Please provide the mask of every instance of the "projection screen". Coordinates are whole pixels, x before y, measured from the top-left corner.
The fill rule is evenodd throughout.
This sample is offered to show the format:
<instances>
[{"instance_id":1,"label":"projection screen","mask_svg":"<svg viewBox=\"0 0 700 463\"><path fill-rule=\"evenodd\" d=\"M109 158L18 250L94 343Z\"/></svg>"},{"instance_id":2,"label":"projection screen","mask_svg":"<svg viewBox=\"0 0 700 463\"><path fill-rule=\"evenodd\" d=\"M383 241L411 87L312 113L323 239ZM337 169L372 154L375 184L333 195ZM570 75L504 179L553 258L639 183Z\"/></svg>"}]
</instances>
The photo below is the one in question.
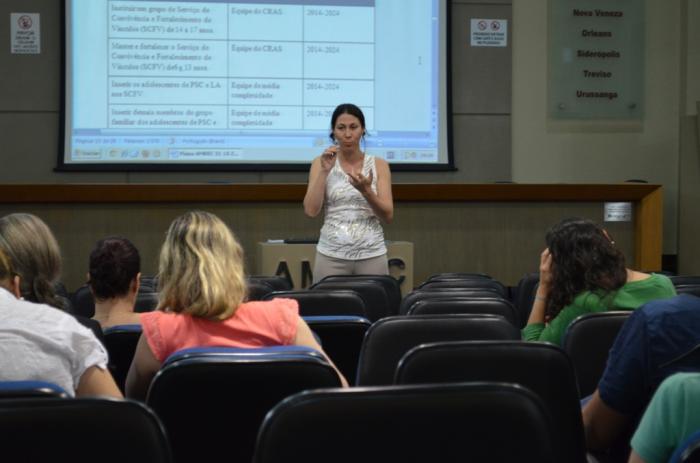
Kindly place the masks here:
<instances>
[{"instance_id":1,"label":"projection screen","mask_svg":"<svg viewBox=\"0 0 700 463\"><path fill-rule=\"evenodd\" d=\"M449 4L444 0L251 0L240 3L216 0L64 0L64 56L63 134L57 170L305 170L330 142L330 114L339 103L354 103L364 111L368 133L362 146L368 153L384 158L397 170L452 170L450 126L448 38L449 30Z\"/></svg>"}]
</instances>

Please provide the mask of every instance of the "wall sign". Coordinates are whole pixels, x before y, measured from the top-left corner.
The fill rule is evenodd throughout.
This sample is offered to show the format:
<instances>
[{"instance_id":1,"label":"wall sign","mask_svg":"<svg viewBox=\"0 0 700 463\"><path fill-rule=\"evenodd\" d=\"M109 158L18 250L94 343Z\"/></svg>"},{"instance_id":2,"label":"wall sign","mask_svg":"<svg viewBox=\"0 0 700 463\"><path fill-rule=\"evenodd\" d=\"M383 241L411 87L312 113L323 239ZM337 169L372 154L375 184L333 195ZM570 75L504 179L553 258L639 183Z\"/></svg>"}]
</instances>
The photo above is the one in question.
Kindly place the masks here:
<instances>
[{"instance_id":1,"label":"wall sign","mask_svg":"<svg viewBox=\"0 0 700 463\"><path fill-rule=\"evenodd\" d=\"M644 76L644 0L550 0L549 5L549 42L548 105L550 117L556 119L625 119L640 120L643 116Z\"/></svg>"},{"instance_id":2,"label":"wall sign","mask_svg":"<svg viewBox=\"0 0 700 463\"><path fill-rule=\"evenodd\" d=\"M40 54L40 15L37 13L10 13L11 54Z\"/></svg>"},{"instance_id":3,"label":"wall sign","mask_svg":"<svg viewBox=\"0 0 700 463\"><path fill-rule=\"evenodd\" d=\"M470 26L470 35L471 39L470 44L473 47L507 47L507 29L508 21L501 19L476 19L472 18Z\"/></svg>"}]
</instances>

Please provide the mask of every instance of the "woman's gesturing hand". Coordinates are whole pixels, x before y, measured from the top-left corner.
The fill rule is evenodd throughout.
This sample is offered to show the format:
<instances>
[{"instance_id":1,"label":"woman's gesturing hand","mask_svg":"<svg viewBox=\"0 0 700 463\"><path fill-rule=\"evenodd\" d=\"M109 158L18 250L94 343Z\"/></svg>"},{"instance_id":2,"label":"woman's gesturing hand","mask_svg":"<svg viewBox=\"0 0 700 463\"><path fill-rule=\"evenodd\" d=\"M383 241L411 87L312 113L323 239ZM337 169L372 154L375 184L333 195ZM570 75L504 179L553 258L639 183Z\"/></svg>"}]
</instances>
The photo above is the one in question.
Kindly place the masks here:
<instances>
[{"instance_id":1,"label":"woman's gesturing hand","mask_svg":"<svg viewBox=\"0 0 700 463\"><path fill-rule=\"evenodd\" d=\"M332 168L335 162L336 157L338 148L335 146L329 146L321 155L321 167L324 172L329 172Z\"/></svg>"},{"instance_id":2,"label":"woman's gesturing hand","mask_svg":"<svg viewBox=\"0 0 700 463\"><path fill-rule=\"evenodd\" d=\"M370 171L368 176L364 176L362 172L353 172L348 174L350 184L360 192L360 193L365 194L370 192L373 178L373 173L374 172Z\"/></svg>"}]
</instances>

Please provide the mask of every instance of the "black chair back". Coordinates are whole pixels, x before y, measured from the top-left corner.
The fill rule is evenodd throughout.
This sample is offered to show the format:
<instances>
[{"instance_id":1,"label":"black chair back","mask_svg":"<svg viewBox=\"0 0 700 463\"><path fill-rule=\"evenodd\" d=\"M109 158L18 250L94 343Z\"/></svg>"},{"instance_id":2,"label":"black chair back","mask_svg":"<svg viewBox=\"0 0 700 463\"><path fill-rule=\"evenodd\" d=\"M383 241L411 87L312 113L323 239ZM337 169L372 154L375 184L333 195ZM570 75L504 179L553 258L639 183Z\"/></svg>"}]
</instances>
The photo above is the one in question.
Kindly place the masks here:
<instances>
[{"instance_id":1,"label":"black chair back","mask_svg":"<svg viewBox=\"0 0 700 463\"><path fill-rule=\"evenodd\" d=\"M518 310L520 322L520 327L523 328L527 323L534 301L536 288L539 283L539 272L533 272L525 275L520 279L515 290L514 299L516 309Z\"/></svg>"},{"instance_id":2,"label":"black chair back","mask_svg":"<svg viewBox=\"0 0 700 463\"><path fill-rule=\"evenodd\" d=\"M367 311L363 299L357 292L350 290L326 290L319 289L311 291L309 290L285 291L276 291L266 295L262 300L270 300L276 298L290 298L298 301L300 315L305 316L329 316L333 315L348 316L352 315L367 318Z\"/></svg>"},{"instance_id":3,"label":"black chair back","mask_svg":"<svg viewBox=\"0 0 700 463\"><path fill-rule=\"evenodd\" d=\"M562 342L562 347L571 359L577 378L581 397L586 397L594 392L605 369L609 352L622 326L630 315L632 311L610 311L597 313L587 314L577 318L570 324L565 333Z\"/></svg>"},{"instance_id":4,"label":"black chair back","mask_svg":"<svg viewBox=\"0 0 700 463\"><path fill-rule=\"evenodd\" d=\"M519 318L515 307L507 300L500 298L467 298L461 297L452 299L430 299L418 301L409 308L407 315L427 315L450 314L485 314L498 315L502 316L516 327L519 327Z\"/></svg>"},{"instance_id":5,"label":"black chair back","mask_svg":"<svg viewBox=\"0 0 700 463\"><path fill-rule=\"evenodd\" d=\"M402 297L400 285L399 281L395 278L389 275L379 275L359 274L357 275L331 275L324 278L320 281L328 282L335 281L349 281L364 280L376 282L383 287L387 295L389 302L389 315L397 315L399 307Z\"/></svg>"},{"instance_id":6,"label":"black chair back","mask_svg":"<svg viewBox=\"0 0 700 463\"><path fill-rule=\"evenodd\" d=\"M391 314L391 306L388 294L384 287L381 283L376 281L359 278L355 279L337 279L326 281L321 281L311 286L309 290L352 290L357 292L363 300L367 313L367 318L373 322Z\"/></svg>"},{"instance_id":7,"label":"black chair back","mask_svg":"<svg viewBox=\"0 0 700 463\"><path fill-rule=\"evenodd\" d=\"M91 319L95 314L95 306L93 296L88 286L87 285L83 285L74 292L70 298L73 314L80 315Z\"/></svg>"},{"instance_id":8,"label":"black chair back","mask_svg":"<svg viewBox=\"0 0 700 463\"><path fill-rule=\"evenodd\" d=\"M104 329L104 344L109 356L109 369L116 383L123 394L125 390L125 383L128 372L133 359L137 344L142 332L142 325L118 325Z\"/></svg>"},{"instance_id":9,"label":"black chair back","mask_svg":"<svg viewBox=\"0 0 700 463\"><path fill-rule=\"evenodd\" d=\"M271 286L275 291L285 291L292 290L292 285L290 281L284 277L275 275L272 276L254 275L248 277L248 281L258 282L262 282L267 284Z\"/></svg>"},{"instance_id":10,"label":"black chair back","mask_svg":"<svg viewBox=\"0 0 700 463\"><path fill-rule=\"evenodd\" d=\"M135 303L134 308L134 312L141 313L148 312L152 311L156 309L158 304L158 293L151 291L142 291L140 290L137 294Z\"/></svg>"},{"instance_id":11,"label":"black chair back","mask_svg":"<svg viewBox=\"0 0 700 463\"><path fill-rule=\"evenodd\" d=\"M275 291L274 287L268 283L263 281L255 281L247 280L247 301L258 301L263 299L266 295L271 293Z\"/></svg>"},{"instance_id":12,"label":"black chair back","mask_svg":"<svg viewBox=\"0 0 700 463\"><path fill-rule=\"evenodd\" d=\"M447 288L470 289L476 289L474 290L485 289L495 291L500 296L504 298L508 298L508 291L503 284L493 279L475 278L470 278L468 279L440 280L430 280L420 285L418 289L423 290Z\"/></svg>"},{"instance_id":13,"label":"black chair back","mask_svg":"<svg viewBox=\"0 0 700 463\"><path fill-rule=\"evenodd\" d=\"M559 348L551 344L516 341L469 341L425 344L411 350L402 359L396 373L396 383L401 384L474 381L512 382L527 388L539 396L547 407L554 425L552 441L558 456L557 461L586 463L586 452L578 390L573 368L568 356Z\"/></svg>"},{"instance_id":14,"label":"black chair back","mask_svg":"<svg viewBox=\"0 0 700 463\"><path fill-rule=\"evenodd\" d=\"M266 418L261 428L256 447L255 463L320 462L348 463L425 462L445 463L462 462L555 462L551 445L552 425L545 408L537 396L520 386L500 383L460 383L446 385L396 386L307 391L288 398L274 408Z\"/></svg>"},{"instance_id":15,"label":"black chair back","mask_svg":"<svg viewBox=\"0 0 700 463\"><path fill-rule=\"evenodd\" d=\"M371 324L366 318L354 316L305 316L304 319L311 329L319 338L323 348L326 353L346 378L349 384L354 384L357 372L360 352L365 335Z\"/></svg>"},{"instance_id":16,"label":"black chair back","mask_svg":"<svg viewBox=\"0 0 700 463\"><path fill-rule=\"evenodd\" d=\"M484 273L472 272L444 272L431 275L426 281L433 281L461 279L494 279L489 275Z\"/></svg>"},{"instance_id":17,"label":"black chair back","mask_svg":"<svg viewBox=\"0 0 700 463\"><path fill-rule=\"evenodd\" d=\"M503 298L497 291L490 289L438 288L440 289L415 290L406 295L401 302L399 312L399 314L403 315L407 314L409 310L417 301L422 300L468 298Z\"/></svg>"},{"instance_id":18,"label":"black chair back","mask_svg":"<svg viewBox=\"0 0 700 463\"><path fill-rule=\"evenodd\" d=\"M411 317L403 316L388 317L373 324L367 332L361 349L356 384L360 386L385 385L392 384L396 368L402 356L412 348L425 343L447 341L486 340L519 340L521 336L519 330L501 316L489 315L416 315Z\"/></svg>"},{"instance_id":19,"label":"black chair back","mask_svg":"<svg viewBox=\"0 0 700 463\"><path fill-rule=\"evenodd\" d=\"M0 381L0 400L8 399L27 398L67 398L71 396L61 387L53 383L43 381L29 380L21 381Z\"/></svg>"},{"instance_id":20,"label":"black chair back","mask_svg":"<svg viewBox=\"0 0 700 463\"><path fill-rule=\"evenodd\" d=\"M669 463L700 463L700 429L691 435L683 442L678 446L669 460Z\"/></svg>"},{"instance_id":21,"label":"black chair back","mask_svg":"<svg viewBox=\"0 0 700 463\"><path fill-rule=\"evenodd\" d=\"M8 459L32 462L55 461L122 463L168 463L172 461L168 441L159 420L152 411L142 404L133 401L90 398L63 399L49 398L34 399L16 399L0 400L0 433L3 437L3 451Z\"/></svg>"},{"instance_id":22,"label":"black chair back","mask_svg":"<svg viewBox=\"0 0 700 463\"><path fill-rule=\"evenodd\" d=\"M174 457L177 462L251 461L253 454L256 435L263 418L273 406L287 396L306 389L341 386L338 376L322 355L311 349L295 346L287 346L276 348L248 349L207 348L183 350L169 357L153 380L147 396L147 403L160 417L171 441Z\"/></svg>"}]
</instances>

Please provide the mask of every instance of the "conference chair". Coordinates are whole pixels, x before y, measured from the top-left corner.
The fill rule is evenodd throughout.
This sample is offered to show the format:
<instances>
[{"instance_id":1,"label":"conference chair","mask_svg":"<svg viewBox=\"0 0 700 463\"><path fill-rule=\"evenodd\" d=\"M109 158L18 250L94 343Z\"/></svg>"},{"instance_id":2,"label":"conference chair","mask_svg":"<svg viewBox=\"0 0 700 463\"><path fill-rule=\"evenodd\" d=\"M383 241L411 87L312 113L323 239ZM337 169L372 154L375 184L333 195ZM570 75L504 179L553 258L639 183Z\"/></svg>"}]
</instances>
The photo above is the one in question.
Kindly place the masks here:
<instances>
[{"instance_id":1,"label":"conference chair","mask_svg":"<svg viewBox=\"0 0 700 463\"><path fill-rule=\"evenodd\" d=\"M266 295L275 291L274 287L268 283L263 281L255 281L247 280L247 301L258 301L263 299Z\"/></svg>"},{"instance_id":2,"label":"conference chair","mask_svg":"<svg viewBox=\"0 0 700 463\"><path fill-rule=\"evenodd\" d=\"M357 372L360 352L365 335L372 323L364 317L352 316L303 316L312 331L317 335L324 350L345 377L349 384L354 384Z\"/></svg>"},{"instance_id":3,"label":"conference chair","mask_svg":"<svg viewBox=\"0 0 700 463\"><path fill-rule=\"evenodd\" d=\"M502 283L492 279L476 278L470 279L437 280L430 280L421 284L417 289L422 290L448 288L471 289L479 290L482 289L486 289L494 291L500 296L504 298L508 298L508 291Z\"/></svg>"},{"instance_id":4,"label":"conference chair","mask_svg":"<svg viewBox=\"0 0 700 463\"><path fill-rule=\"evenodd\" d=\"M700 429L698 431L692 434L682 443L677 447L669 460L669 463L700 463Z\"/></svg>"},{"instance_id":5,"label":"conference chair","mask_svg":"<svg viewBox=\"0 0 700 463\"><path fill-rule=\"evenodd\" d=\"M700 298L700 283L689 283L687 284L680 284L674 285L676 290L677 294L689 294Z\"/></svg>"},{"instance_id":6,"label":"conference chair","mask_svg":"<svg viewBox=\"0 0 700 463\"><path fill-rule=\"evenodd\" d=\"M494 315L415 315L410 317L404 316L388 317L374 323L367 331L361 349L356 382L357 386L389 385L393 383L394 373L402 356L413 347L426 343L446 341L485 340L521 340L520 331L503 317Z\"/></svg>"},{"instance_id":7,"label":"conference chair","mask_svg":"<svg viewBox=\"0 0 700 463\"><path fill-rule=\"evenodd\" d=\"M670 275L669 278L674 286L693 285L700 285L700 276L694 275ZM655 273L660 273L659 271Z\"/></svg>"},{"instance_id":8,"label":"conference chair","mask_svg":"<svg viewBox=\"0 0 700 463\"><path fill-rule=\"evenodd\" d=\"M44 381L32 380L11 381L0 381L0 400L23 398L67 398L71 396L61 387L53 383Z\"/></svg>"},{"instance_id":9,"label":"conference chair","mask_svg":"<svg viewBox=\"0 0 700 463\"><path fill-rule=\"evenodd\" d=\"M147 403L161 419L171 441L174 458L177 462L212 461L248 462L252 459L257 431L264 417L271 408L285 397L305 389L340 386L340 381L335 371L321 354L312 349L298 346L283 346L255 349L205 348L186 349L170 355L152 381L147 397Z\"/></svg>"},{"instance_id":10,"label":"conference chair","mask_svg":"<svg viewBox=\"0 0 700 463\"><path fill-rule=\"evenodd\" d=\"M93 296L88 285L83 285L74 292L70 298L73 313L89 318L92 318L95 314L95 308Z\"/></svg>"},{"instance_id":11,"label":"conference chair","mask_svg":"<svg viewBox=\"0 0 700 463\"><path fill-rule=\"evenodd\" d=\"M534 301L537 287L539 283L539 272L533 272L524 275L519 281L515 289L515 293L513 298L516 309L518 310L520 322L520 328L524 328L527 323Z\"/></svg>"},{"instance_id":12,"label":"conference chair","mask_svg":"<svg viewBox=\"0 0 700 463\"><path fill-rule=\"evenodd\" d=\"M445 272L441 273L433 274L425 281L439 281L443 280L466 279L494 279L489 275L484 273L474 272Z\"/></svg>"},{"instance_id":13,"label":"conference chair","mask_svg":"<svg viewBox=\"0 0 700 463\"><path fill-rule=\"evenodd\" d=\"M466 298L503 298L497 292L490 289L439 288L434 289L420 290L415 290L406 295L401 302L399 309L399 314L405 315L416 302L420 300L444 300Z\"/></svg>"},{"instance_id":14,"label":"conference chair","mask_svg":"<svg viewBox=\"0 0 700 463\"><path fill-rule=\"evenodd\" d=\"M137 344L142 332L142 326L137 324L135 325L120 325L109 327L104 330L104 344L109 356L109 369L116 383L123 394L125 390L125 383L128 372L134 356Z\"/></svg>"},{"instance_id":15,"label":"conference chair","mask_svg":"<svg viewBox=\"0 0 700 463\"><path fill-rule=\"evenodd\" d=\"M90 318L94 317L95 313L95 304L93 295L88 285L83 285L75 291L70 299L72 310L74 314ZM150 286L140 286L135 301L134 311L139 313L152 311L157 307L158 297L158 293L153 290Z\"/></svg>"},{"instance_id":16,"label":"conference chair","mask_svg":"<svg viewBox=\"0 0 700 463\"><path fill-rule=\"evenodd\" d=\"M389 302L389 315L397 315L402 296L399 281L395 278L389 275L357 274L359 275L330 275L325 277L320 281L324 282L341 281L351 281L364 280L376 282L383 287L387 295Z\"/></svg>"},{"instance_id":17,"label":"conference chair","mask_svg":"<svg viewBox=\"0 0 700 463\"><path fill-rule=\"evenodd\" d=\"M551 421L541 399L526 389L513 384L499 383L460 383L452 384L408 386L394 386L306 391L285 399L268 414L260 430L256 447L254 463L280 463L295 462L318 463L344 463L429 462L433 463L474 462L555 462L551 439L553 432Z\"/></svg>"},{"instance_id":18,"label":"conference chair","mask_svg":"<svg viewBox=\"0 0 700 463\"><path fill-rule=\"evenodd\" d=\"M373 322L392 314L389 296L382 283L375 281L358 278L351 280L346 279L340 280L321 281L316 283L309 288L311 291L320 290L352 290L357 292L363 300L366 310L367 318Z\"/></svg>"},{"instance_id":19,"label":"conference chair","mask_svg":"<svg viewBox=\"0 0 700 463\"><path fill-rule=\"evenodd\" d=\"M571 359L577 378L579 391L582 397L586 397L594 392L605 369L609 352L622 326L630 315L632 311L611 311L583 315L575 319L568 327L562 340L562 347Z\"/></svg>"},{"instance_id":20,"label":"conference chair","mask_svg":"<svg viewBox=\"0 0 700 463\"><path fill-rule=\"evenodd\" d=\"M273 287L274 291L283 291L292 290L292 286L291 282L287 279L281 276L275 275L270 276L260 275L253 275L247 277L248 281L259 282L263 282L268 284Z\"/></svg>"},{"instance_id":21,"label":"conference chair","mask_svg":"<svg viewBox=\"0 0 700 463\"><path fill-rule=\"evenodd\" d=\"M91 398L62 399L58 398L0 399L0 434L2 438L2 452L7 460L34 462L55 461L117 463L168 463L172 461L167 438L157 416L144 405L134 401Z\"/></svg>"},{"instance_id":22,"label":"conference chair","mask_svg":"<svg viewBox=\"0 0 700 463\"><path fill-rule=\"evenodd\" d=\"M276 298L289 298L297 300L299 307L299 314L304 316L352 315L367 318L367 311L363 299L356 291L350 290L328 290L316 289L318 290L275 291L264 296L262 300L270 300Z\"/></svg>"},{"instance_id":23,"label":"conference chair","mask_svg":"<svg viewBox=\"0 0 700 463\"><path fill-rule=\"evenodd\" d=\"M478 381L491 381L515 383L527 388L541 398L551 416L554 427L552 440L557 461L586 463L586 452L579 397L574 371L568 356L558 347L550 344L518 341L467 341L424 344L414 348L404 355L397 368L395 380L397 384L409 384Z\"/></svg>"},{"instance_id":24,"label":"conference chair","mask_svg":"<svg viewBox=\"0 0 700 463\"><path fill-rule=\"evenodd\" d=\"M461 298L441 299L428 299L416 301L408 310L407 315L427 315L450 314L489 314L502 316L516 327L519 327L519 319L518 314L514 306L507 300L500 298L482 298L460 297Z\"/></svg>"}]
</instances>

